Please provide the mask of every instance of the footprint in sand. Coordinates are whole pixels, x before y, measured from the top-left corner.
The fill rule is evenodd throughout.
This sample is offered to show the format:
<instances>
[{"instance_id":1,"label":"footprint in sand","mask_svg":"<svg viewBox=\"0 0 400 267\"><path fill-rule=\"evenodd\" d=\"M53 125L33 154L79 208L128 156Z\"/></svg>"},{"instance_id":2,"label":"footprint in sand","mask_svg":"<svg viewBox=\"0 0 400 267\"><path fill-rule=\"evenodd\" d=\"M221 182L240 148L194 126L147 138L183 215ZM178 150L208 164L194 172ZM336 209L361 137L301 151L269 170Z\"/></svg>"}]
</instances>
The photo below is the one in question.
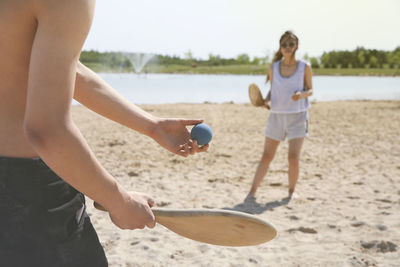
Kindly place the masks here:
<instances>
[{"instance_id":1,"label":"footprint in sand","mask_svg":"<svg viewBox=\"0 0 400 267\"><path fill-rule=\"evenodd\" d=\"M128 172L128 176L133 177L139 176L139 174L133 171L129 171L131 172Z\"/></svg>"},{"instance_id":2,"label":"footprint in sand","mask_svg":"<svg viewBox=\"0 0 400 267\"><path fill-rule=\"evenodd\" d=\"M126 144L126 141L122 140L113 140L109 142L108 145L110 147L118 146L122 146Z\"/></svg>"},{"instance_id":3,"label":"footprint in sand","mask_svg":"<svg viewBox=\"0 0 400 267\"><path fill-rule=\"evenodd\" d=\"M314 175L314 176L320 178L318 179L322 179L322 174L317 174L319 173L315 174Z\"/></svg>"},{"instance_id":4,"label":"footprint in sand","mask_svg":"<svg viewBox=\"0 0 400 267\"><path fill-rule=\"evenodd\" d=\"M360 199L360 197L356 196L349 196L346 198L354 200L355 199Z\"/></svg>"},{"instance_id":5,"label":"footprint in sand","mask_svg":"<svg viewBox=\"0 0 400 267\"><path fill-rule=\"evenodd\" d=\"M354 256L346 261L352 266L371 266L373 267L378 266L376 262L375 261L371 259L367 259L361 258L360 259L355 256Z\"/></svg>"},{"instance_id":6,"label":"footprint in sand","mask_svg":"<svg viewBox=\"0 0 400 267\"><path fill-rule=\"evenodd\" d=\"M105 249L110 251L114 248L116 247L116 241L112 239L109 239L111 240L107 240L106 243L105 241L103 245Z\"/></svg>"},{"instance_id":7,"label":"footprint in sand","mask_svg":"<svg viewBox=\"0 0 400 267\"><path fill-rule=\"evenodd\" d=\"M175 164L180 163L184 162L183 161L179 159L172 159L171 162Z\"/></svg>"},{"instance_id":8,"label":"footprint in sand","mask_svg":"<svg viewBox=\"0 0 400 267\"><path fill-rule=\"evenodd\" d=\"M198 245L198 250L202 253L204 254L205 253L210 250L209 246L205 245L200 245L199 247Z\"/></svg>"},{"instance_id":9,"label":"footprint in sand","mask_svg":"<svg viewBox=\"0 0 400 267\"><path fill-rule=\"evenodd\" d=\"M375 252L382 253L393 252L397 251L397 245L389 241L380 241L374 240L372 241L360 241L361 247L365 249L372 250L377 251Z\"/></svg>"},{"instance_id":10,"label":"footprint in sand","mask_svg":"<svg viewBox=\"0 0 400 267\"><path fill-rule=\"evenodd\" d=\"M159 204L158 202L156 206L159 207L163 207L167 206L171 204L171 202L165 201L161 201Z\"/></svg>"},{"instance_id":11,"label":"footprint in sand","mask_svg":"<svg viewBox=\"0 0 400 267\"><path fill-rule=\"evenodd\" d=\"M355 227L359 227L365 225L365 223L363 222L354 222L356 223L352 223L351 226Z\"/></svg>"},{"instance_id":12,"label":"footprint in sand","mask_svg":"<svg viewBox=\"0 0 400 267\"><path fill-rule=\"evenodd\" d=\"M219 157L223 157L230 158L233 156L229 154L220 153L215 156Z\"/></svg>"},{"instance_id":13,"label":"footprint in sand","mask_svg":"<svg viewBox=\"0 0 400 267\"><path fill-rule=\"evenodd\" d=\"M374 199L377 201L385 203L392 203L392 201L387 199Z\"/></svg>"},{"instance_id":14,"label":"footprint in sand","mask_svg":"<svg viewBox=\"0 0 400 267\"><path fill-rule=\"evenodd\" d=\"M140 243L140 241L133 241L135 242L131 242L130 245L133 246L134 246Z\"/></svg>"},{"instance_id":15,"label":"footprint in sand","mask_svg":"<svg viewBox=\"0 0 400 267\"><path fill-rule=\"evenodd\" d=\"M306 227L300 227L298 228L293 228L288 230L288 232L292 233L293 232L298 231L304 233L313 234L317 234L317 231L315 229Z\"/></svg>"},{"instance_id":16,"label":"footprint in sand","mask_svg":"<svg viewBox=\"0 0 400 267\"><path fill-rule=\"evenodd\" d=\"M273 187L283 186L282 185L282 183L277 182L275 183L270 183L269 185Z\"/></svg>"},{"instance_id":17,"label":"footprint in sand","mask_svg":"<svg viewBox=\"0 0 400 267\"><path fill-rule=\"evenodd\" d=\"M387 230L387 227L384 225L376 225L377 229L381 231L383 231Z\"/></svg>"}]
</instances>

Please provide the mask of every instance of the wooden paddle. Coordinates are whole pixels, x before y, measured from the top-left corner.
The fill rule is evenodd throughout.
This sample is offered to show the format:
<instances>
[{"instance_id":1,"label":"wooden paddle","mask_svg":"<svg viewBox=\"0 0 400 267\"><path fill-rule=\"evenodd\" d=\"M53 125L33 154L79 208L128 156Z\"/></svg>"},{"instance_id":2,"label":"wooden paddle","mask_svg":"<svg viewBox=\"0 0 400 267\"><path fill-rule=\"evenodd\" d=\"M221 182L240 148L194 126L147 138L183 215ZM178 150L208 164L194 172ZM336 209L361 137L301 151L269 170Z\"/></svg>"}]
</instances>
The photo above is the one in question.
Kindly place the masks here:
<instances>
[{"instance_id":1,"label":"wooden paddle","mask_svg":"<svg viewBox=\"0 0 400 267\"><path fill-rule=\"evenodd\" d=\"M270 241L277 235L277 231L272 225L260 218L246 213L236 211L216 209L184 209L182 210L174 209L152 208L157 223L161 224L170 230L180 235L190 239L205 243L223 246L248 246L255 245ZM97 209L105 211L102 206L95 202L94 205Z\"/></svg>"},{"instance_id":2,"label":"wooden paddle","mask_svg":"<svg viewBox=\"0 0 400 267\"><path fill-rule=\"evenodd\" d=\"M262 96L261 92L258 86L254 83L253 83L249 85L249 97L252 105L253 105L257 107L265 105L264 104L264 100Z\"/></svg>"}]
</instances>

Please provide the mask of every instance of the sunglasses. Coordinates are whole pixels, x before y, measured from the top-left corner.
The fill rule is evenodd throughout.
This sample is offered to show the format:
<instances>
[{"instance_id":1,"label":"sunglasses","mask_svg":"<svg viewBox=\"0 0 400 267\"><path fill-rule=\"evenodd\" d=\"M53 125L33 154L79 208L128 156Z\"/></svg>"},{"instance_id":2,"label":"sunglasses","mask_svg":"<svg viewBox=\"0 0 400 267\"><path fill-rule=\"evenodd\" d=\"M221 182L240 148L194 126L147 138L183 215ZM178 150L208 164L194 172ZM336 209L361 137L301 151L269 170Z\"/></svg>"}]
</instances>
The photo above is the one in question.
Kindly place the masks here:
<instances>
[{"instance_id":1,"label":"sunglasses","mask_svg":"<svg viewBox=\"0 0 400 267\"><path fill-rule=\"evenodd\" d=\"M291 48L295 47L296 43L294 42L290 42L288 43L284 42L279 45L283 48L286 48L288 46Z\"/></svg>"}]
</instances>

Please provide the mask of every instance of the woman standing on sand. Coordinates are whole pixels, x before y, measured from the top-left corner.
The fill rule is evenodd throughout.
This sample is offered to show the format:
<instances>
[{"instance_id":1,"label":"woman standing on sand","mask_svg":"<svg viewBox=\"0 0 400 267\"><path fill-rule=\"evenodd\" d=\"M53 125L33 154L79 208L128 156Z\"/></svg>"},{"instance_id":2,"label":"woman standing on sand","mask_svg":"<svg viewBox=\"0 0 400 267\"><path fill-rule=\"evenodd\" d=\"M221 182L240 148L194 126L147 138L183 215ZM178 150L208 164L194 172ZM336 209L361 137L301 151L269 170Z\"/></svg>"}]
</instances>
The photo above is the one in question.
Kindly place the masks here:
<instances>
[{"instance_id":1,"label":"woman standing on sand","mask_svg":"<svg viewBox=\"0 0 400 267\"><path fill-rule=\"evenodd\" d=\"M270 113L265 132L265 138L264 151L260 162L257 168L249 196L254 197L257 189L262 181L268 170L270 164L274 157L279 144L287 137L289 142L289 149L288 153L289 169L288 177L289 181L289 198L293 197L299 174L299 161L302 144L305 136L307 136L308 120L308 110L310 106L308 98L313 93L312 84L312 74L311 67L305 62L300 60L296 60L295 54L298 48L299 42L297 36L290 31L286 31L281 37L279 42L280 46L274 57L267 76L267 81L271 80L271 88L265 100L265 107L270 109Z\"/></svg>"}]
</instances>

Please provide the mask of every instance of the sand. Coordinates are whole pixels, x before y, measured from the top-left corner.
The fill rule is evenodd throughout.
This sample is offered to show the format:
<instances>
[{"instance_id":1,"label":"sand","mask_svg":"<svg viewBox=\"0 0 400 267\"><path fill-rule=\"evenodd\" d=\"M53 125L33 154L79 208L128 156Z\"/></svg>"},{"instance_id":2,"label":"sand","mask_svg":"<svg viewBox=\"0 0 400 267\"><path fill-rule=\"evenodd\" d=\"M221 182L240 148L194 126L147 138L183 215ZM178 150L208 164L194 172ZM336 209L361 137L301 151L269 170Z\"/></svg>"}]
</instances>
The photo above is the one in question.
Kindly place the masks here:
<instances>
[{"instance_id":1,"label":"sand","mask_svg":"<svg viewBox=\"0 0 400 267\"><path fill-rule=\"evenodd\" d=\"M304 143L301 158L301 174L296 190L300 197L289 202L284 200L287 195L287 142L281 143L269 172L260 187L255 200L245 200L263 149L264 131L268 111L248 104L198 104L142 105L145 110L159 116L170 117L202 118L212 127L214 134L209 151L186 158L176 156L161 148L151 139L99 116L81 106L74 106L73 111L74 118L101 163L128 190L146 192L154 198L157 206L172 208L224 208L248 212L257 215L275 225L279 235L268 243L251 247L223 247L204 244L181 237L159 225L153 229L135 230L121 230L112 224L107 214L93 209L91 200L87 199L89 213L108 257L110 266L374 266L400 266L400 101L345 101L311 103L309 129L310 135Z\"/></svg>"}]
</instances>

